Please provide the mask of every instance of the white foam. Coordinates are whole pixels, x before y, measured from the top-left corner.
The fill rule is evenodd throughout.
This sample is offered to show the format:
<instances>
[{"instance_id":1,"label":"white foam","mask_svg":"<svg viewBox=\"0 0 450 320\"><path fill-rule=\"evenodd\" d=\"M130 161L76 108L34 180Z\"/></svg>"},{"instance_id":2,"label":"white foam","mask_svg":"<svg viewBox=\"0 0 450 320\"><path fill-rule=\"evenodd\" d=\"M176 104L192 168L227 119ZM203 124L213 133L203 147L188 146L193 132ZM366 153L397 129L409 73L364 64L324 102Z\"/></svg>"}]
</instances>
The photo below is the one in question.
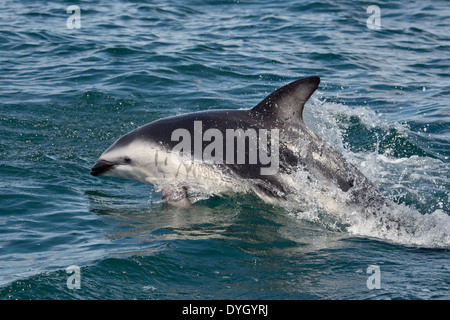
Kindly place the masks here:
<instances>
[{"instance_id":1,"label":"white foam","mask_svg":"<svg viewBox=\"0 0 450 320\"><path fill-rule=\"evenodd\" d=\"M450 247L450 217L441 210L437 210L430 214L422 214L418 211L403 205L393 205L386 211L379 213L383 214L384 220L379 220L380 216L362 217L356 213L347 231L353 234L383 239L402 244L429 247L441 247L446 248Z\"/></svg>"},{"instance_id":2,"label":"white foam","mask_svg":"<svg viewBox=\"0 0 450 320\"><path fill-rule=\"evenodd\" d=\"M392 128L407 139L409 132L408 126L396 123L390 123L367 107L350 108L342 104L323 102L315 98L305 115L305 121L309 127L341 153L377 186L391 204L385 208L350 208L345 206L345 196L336 191L332 195L339 211L327 210L326 206L320 205L323 186L308 185L308 200L301 199L303 208L295 213L297 217L320 223L329 228L335 228L356 235L379 238L397 243L429 247L450 247L450 216L443 209L450 199L448 175L450 171L449 165L438 159L416 156L396 158L388 151L379 154L378 143L372 152L354 152L349 149L344 140L345 127L337 119L354 117L369 130L375 130L388 133ZM307 181L298 174L296 182L304 188ZM408 206L404 203L408 199ZM307 209L303 206L308 203Z\"/></svg>"}]
</instances>

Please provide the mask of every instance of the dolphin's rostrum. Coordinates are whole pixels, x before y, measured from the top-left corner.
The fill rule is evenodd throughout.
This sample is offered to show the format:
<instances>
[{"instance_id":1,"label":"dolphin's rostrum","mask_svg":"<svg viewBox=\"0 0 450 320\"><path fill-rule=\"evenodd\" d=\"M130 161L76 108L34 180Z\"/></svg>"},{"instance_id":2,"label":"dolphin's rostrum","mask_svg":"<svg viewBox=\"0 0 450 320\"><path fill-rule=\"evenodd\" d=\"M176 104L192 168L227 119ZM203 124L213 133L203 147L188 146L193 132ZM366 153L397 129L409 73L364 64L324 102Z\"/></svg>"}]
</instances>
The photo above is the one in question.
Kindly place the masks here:
<instances>
[{"instance_id":1,"label":"dolphin's rostrum","mask_svg":"<svg viewBox=\"0 0 450 320\"><path fill-rule=\"evenodd\" d=\"M321 78L314 76L294 81L273 92L253 108L248 110L213 110L193 113L161 119L142 126L122 136L101 155L91 170L91 174L95 176L105 175L132 179L161 187L163 199L170 204L181 207L187 207L191 205L187 197L190 187L211 192L226 192L238 190L251 190L266 201L272 202L285 199L292 193L299 192L292 175L300 170L307 174L308 181L320 181L323 189L323 207L333 207L333 196L328 196L330 190L338 190L346 195L348 205L383 204L383 199L376 189L363 174L345 160L341 155L306 126L302 115L305 104L318 87Z\"/></svg>"}]
</instances>

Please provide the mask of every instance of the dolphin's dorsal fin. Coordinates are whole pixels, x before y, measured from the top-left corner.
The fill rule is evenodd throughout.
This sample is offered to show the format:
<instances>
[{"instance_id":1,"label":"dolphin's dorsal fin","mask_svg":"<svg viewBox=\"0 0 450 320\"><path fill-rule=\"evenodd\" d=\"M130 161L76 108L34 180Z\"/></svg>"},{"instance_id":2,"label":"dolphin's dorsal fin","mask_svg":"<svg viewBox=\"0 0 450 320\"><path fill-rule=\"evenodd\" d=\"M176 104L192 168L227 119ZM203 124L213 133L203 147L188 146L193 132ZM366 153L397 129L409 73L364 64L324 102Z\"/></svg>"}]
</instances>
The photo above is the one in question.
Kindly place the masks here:
<instances>
[{"instance_id":1,"label":"dolphin's dorsal fin","mask_svg":"<svg viewBox=\"0 0 450 320\"><path fill-rule=\"evenodd\" d=\"M320 78L316 76L312 76L294 81L273 92L251 110L264 116L272 117L285 122L295 123L303 120L302 116L304 105L317 88L320 82Z\"/></svg>"}]
</instances>

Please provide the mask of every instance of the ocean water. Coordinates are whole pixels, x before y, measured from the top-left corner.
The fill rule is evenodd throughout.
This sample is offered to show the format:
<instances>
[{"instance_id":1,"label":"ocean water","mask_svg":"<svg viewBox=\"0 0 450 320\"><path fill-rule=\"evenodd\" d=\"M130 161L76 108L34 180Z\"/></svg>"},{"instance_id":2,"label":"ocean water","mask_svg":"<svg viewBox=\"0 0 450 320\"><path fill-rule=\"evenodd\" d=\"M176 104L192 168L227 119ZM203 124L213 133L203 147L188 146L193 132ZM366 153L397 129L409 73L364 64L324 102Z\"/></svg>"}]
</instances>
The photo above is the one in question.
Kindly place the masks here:
<instances>
[{"instance_id":1,"label":"ocean water","mask_svg":"<svg viewBox=\"0 0 450 320\"><path fill-rule=\"evenodd\" d=\"M450 8L447 1L269 1L67 1L2 1L0 5L0 299L450 299L450 106ZM251 108L272 91L293 80L310 75L321 76L321 85L305 108L305 122L363 172L394 205L392 214L409 232L395 232L387 225L374 227L358 213L343 212L344 219L328 216L313 205L287 208L269 205L251 194L205 196L189 211L166 207L153 187L122 179L91 176L88 171L100 154L122 134L159 118L201 110ZM81 28L72 28L70 17L69 5L79 5ZM375 12L366 9L377 4L380 20ZM68 271L68 266L76 266L74 273Z\"/></svg>"}]
</instances>

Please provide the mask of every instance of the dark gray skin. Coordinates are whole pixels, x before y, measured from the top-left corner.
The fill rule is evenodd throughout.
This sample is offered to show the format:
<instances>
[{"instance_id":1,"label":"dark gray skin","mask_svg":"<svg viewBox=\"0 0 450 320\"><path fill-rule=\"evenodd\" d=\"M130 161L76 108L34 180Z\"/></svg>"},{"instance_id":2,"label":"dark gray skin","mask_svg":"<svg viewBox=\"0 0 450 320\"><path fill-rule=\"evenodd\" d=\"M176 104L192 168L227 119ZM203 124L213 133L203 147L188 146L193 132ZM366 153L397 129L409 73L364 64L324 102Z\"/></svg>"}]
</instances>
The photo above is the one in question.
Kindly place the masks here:
<instances>
[{"instance_id":1,"label":"dark gray skin","mask_svg":"<svg viewBox=\"0 0 450 320\"><path fill-rule=\"evenodd\" d=\"M216 110L193 113L157 120L134 130L118 139L105 153L112 150L122 148L137 140L144 140L160 146L166 150L171 150L180 142L171 140L174 130L182 128L190 132L193 140L194 134L194 121L202 121L203 132L210 128L221 130L225 138L225 130L230 128L255 129L279 130L280 145L279 152L279 172L273 175L261 175L260 170L264 165L259 161L255 164L228 164L216 165L218 170L227 171L236 178L252 180L255 192L270 197L284 199L292 191L286 183L280 178L280 174L288 174L301 167L309 173L312 179L326 180L331 187L335 187L350 195L349 200L352 204L367 206L378 206L384 204L384 199L368 179L358 170L344 159L340 154L308 128L303 121L302 113L305 104L317 88L320 82L320 77L308 77L290 83L275 91L250 110ZM183 185L181 190L163 190L163 197L166 202L177 206L186 207L190 205L187 199L187 191ZM123 163L113 163L104 159L100 158L90 171L92 175L102 175L118 165L124 165L133 160L133 155L124 155ZM204 141L203 148L210 143ZM222 143L226 149L226 142Z\"/></svg>"}]
</instances>

